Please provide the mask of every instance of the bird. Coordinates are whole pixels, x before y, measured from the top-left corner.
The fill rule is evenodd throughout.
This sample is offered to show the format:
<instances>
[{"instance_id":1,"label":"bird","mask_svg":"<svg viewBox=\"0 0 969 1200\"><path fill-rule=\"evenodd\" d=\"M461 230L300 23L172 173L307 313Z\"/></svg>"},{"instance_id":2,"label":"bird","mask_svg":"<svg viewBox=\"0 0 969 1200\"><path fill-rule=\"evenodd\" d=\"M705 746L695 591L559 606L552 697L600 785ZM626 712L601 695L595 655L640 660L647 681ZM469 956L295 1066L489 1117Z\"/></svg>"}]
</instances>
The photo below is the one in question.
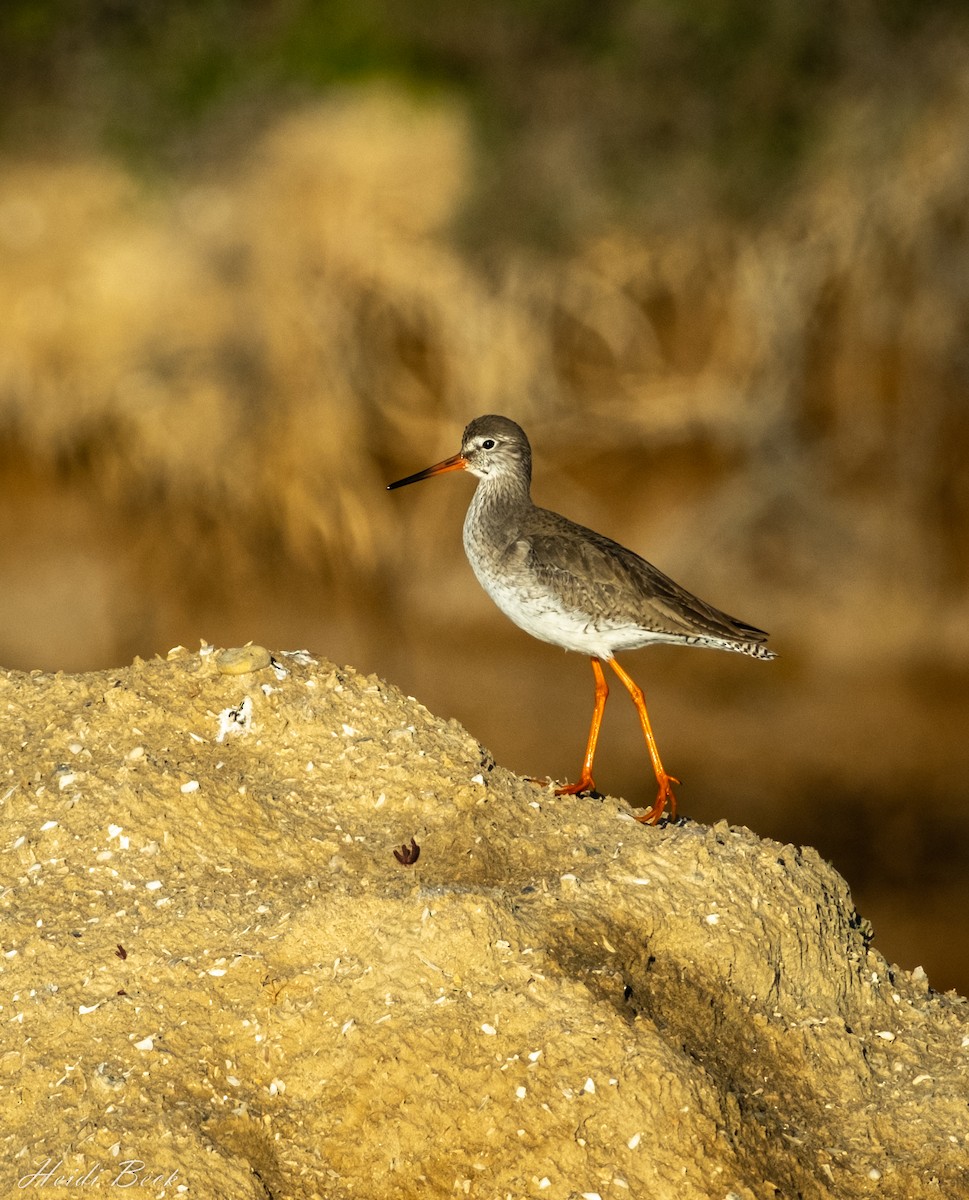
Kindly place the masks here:
<instances>
[{"instance_id":1,"label":"bird","mask_svg":"<svg viewBox=\"0 0 969 1200\"><path fill-rule=\"evenodd\" d=\"M677 805L673 786L681 783L663 768L642 690L616 659L614 654L660 643L715 648L769 661L777 655L765 645L769 634L719 610L697 598L641 556L605 536L533 503L531 496L532 454L524 429L507 417L491 414L474 418L464 430L459 453L386 486L391 491L446 472L467 471L478 480L463 526L463 546L477 580L499 609L518 626L538 639L590 657L595 683L594 709L579 781L555 789L555 795L596 793L592 767L609 689L602 664L606 662L628 691L635 705L658 788L656 801L636 819L656 825L669 807L668 820L675 820Z\"/></svg>"}]
</instances>

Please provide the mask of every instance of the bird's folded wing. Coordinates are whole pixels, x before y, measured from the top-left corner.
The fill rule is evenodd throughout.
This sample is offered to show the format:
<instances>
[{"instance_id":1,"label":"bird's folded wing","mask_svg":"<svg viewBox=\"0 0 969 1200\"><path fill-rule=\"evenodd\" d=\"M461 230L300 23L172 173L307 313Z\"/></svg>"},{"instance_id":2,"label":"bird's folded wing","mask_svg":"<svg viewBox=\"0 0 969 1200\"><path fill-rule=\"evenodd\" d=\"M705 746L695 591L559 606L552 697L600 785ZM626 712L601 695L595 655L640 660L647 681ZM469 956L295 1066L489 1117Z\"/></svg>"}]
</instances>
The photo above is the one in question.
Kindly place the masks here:
<instances>
[{"instance_id":1,"label":"bird's folded wing","mask_svg":"<svg viewBox=\"0 0 969 1200\"><path fill-rule=\"evenodd\" d=\"M687 591L649 562L604 536L571 524L568 531L523 532L507 550L538 585L547 588L564 607L590 614L593 622L629 621L646 630L675 637L695 638L703 635L735 641L763 642L767 634L718 610Z\"/></svg>"}]
</instances>

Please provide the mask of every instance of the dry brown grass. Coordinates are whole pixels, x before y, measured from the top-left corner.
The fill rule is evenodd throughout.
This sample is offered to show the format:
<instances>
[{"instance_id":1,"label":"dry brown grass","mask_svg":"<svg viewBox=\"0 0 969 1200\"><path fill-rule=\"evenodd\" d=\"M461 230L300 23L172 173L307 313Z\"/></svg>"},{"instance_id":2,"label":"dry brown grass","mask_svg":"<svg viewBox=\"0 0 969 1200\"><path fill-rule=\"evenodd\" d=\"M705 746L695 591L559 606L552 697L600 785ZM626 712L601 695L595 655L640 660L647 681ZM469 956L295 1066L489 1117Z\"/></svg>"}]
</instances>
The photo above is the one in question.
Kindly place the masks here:
<instances>
[{"instance_id":1,"label":"dry brown grass","mask_svg":"<svg viewBox=\"0 0 969 1200\"><path fill-rule=\"evenodd\" d=\"M354 92L286 116L231 170L148 188L107 160L6 162L0 181L0 393L6 434L40 461L89 461L93 485L112 498L155 495L228 523L255 522L276 532L301 561L351 564L363 580L393 555L399 511L377 502L384 479L450 448L466 418L485 410L507 411L527 424L543 452L547 496L565 490L555 471L579 472L575 452L625 452L650 467L641 510L578 478L580 515L600 519L663 562L683 563L714 589L743 562L777 598L811 596L801 630L818 642L809 617L823 597L823 620L872 605L864 653L912 651L924 637L904 616L915 607L931 613L951 645L969 648L964 596L969 528L965 332L969 312L966 203L969 190L967 66L954 61L947 92L911 115L907 127L884 132L877 113L847 102L790 200L756 231L708 217L676 229L611 229L560 260L508 253L488 278L457 250L447 234L474 175L475 159L466 122L456 109L410 101L386 88ZM842 655L859 642L856 621L849 633L822 641Z\"/></svg>"}]
</instances>

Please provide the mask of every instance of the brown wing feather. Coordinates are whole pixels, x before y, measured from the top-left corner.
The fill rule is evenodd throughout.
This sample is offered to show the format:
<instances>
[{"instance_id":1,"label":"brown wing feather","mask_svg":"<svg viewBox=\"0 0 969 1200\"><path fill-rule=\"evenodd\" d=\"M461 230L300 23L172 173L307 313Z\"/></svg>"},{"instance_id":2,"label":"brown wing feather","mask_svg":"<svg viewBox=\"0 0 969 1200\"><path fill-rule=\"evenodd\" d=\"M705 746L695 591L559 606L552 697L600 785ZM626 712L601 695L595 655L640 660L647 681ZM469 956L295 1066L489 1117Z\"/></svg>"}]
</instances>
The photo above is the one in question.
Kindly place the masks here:
<instances>
[{"instance_id":1,"label":"brown wing feather","mask_svg":"<svg viewBox=\"0 0 969 1200\"><path fill-rule=\"evenodd\" d=\"M740 644L762 644L768 634L725 613L694 596L645 559L608 538L546 510L536 509L528 528L520 531L514 547L515 556L569 608L608 614L628 620L651 632L688 639L706 636Z\"/></svg>"}]
</instances>

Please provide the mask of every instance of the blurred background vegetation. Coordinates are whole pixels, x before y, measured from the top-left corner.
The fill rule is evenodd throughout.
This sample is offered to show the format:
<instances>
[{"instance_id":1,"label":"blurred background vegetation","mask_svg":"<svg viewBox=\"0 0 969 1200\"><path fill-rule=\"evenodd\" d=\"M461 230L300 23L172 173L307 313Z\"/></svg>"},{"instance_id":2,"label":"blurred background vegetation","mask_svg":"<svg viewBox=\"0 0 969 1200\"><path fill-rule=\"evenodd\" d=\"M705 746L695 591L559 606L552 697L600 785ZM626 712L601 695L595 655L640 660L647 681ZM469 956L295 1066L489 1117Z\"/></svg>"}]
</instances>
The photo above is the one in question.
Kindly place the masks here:
<instances>
[{"instance_id":1,"label":"blurred background vegetation","mask_svg":"<svg viewBox=\"0 0 969 1200\"><path fill-rule=\"evenodd\" d=\"M969 990L969 469L969 16L963 3L874 0L634 0L392 4L387 0L7 2L0 9L0 655L5 667L80 670L111 666L199 639L310 648L393 680L441 714L457 716L511 769L565 779L579 767L593 692L587 663L534 642L505 621L476 588L459 543L470 481L453 477L388 497L383 484L455 451L464 423L498 410L524 423L536 447L536 499L631 545L706 599L771 632L777 663L659 648L626 663L645 687L666 765L684 780L680 808L704 822L725 817L783 841L812 842L845 874L887 957L926 970L933 985ZM612 792L648 804L653 787L631 708L617 695L607 715L597 779Z\"/></svg>"}]
</instances>

